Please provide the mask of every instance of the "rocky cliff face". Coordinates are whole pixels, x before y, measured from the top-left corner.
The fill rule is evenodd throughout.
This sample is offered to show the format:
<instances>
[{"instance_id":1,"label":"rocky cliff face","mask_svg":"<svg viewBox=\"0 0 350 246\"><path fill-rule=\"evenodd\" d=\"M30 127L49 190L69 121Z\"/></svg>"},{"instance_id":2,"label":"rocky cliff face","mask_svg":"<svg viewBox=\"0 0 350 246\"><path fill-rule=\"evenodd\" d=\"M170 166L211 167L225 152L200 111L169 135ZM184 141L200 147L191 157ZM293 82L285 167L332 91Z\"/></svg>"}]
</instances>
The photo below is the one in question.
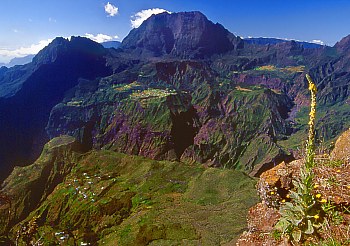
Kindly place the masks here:
<instances>
[{"instance_id":1,"label":"rocky cliff face","mask_svg":"<svg viewBox=\"0 0 350 246\"><path fill-rule=\"evenodd\" d=\"M83 81L73 89L72 96L65 99L64 103L59 104L52 110L47 130L51 138L65 133L77 137L88 148L106 148L130 154L135 154L157 159L179 160L204 163L211 166L223 166L245 170L253 175L257 175L278 160L290 155L276 142L287 137L290 133L290 126L286 119L293 105L292 101L287 96L259 86L234 87L230 90L221 87L214 81L216 73L203 63L197 62L177 62L171 63L158 62L142 66L138 80L128 84L118 84L119 77L113 77L96 81ZM200 81L209 81L204 83Z\"/></svg>"},{"instance_id":2,"label":"rocky cliff face","mask_svg":"<svg viewBox=\"0 0 350 246\"><path fill-rule=\"evenodd\" d=\"M98 89L89 98L85 95L81 97L66 98L66 102L58 105L52 110L47 130L51 137L67 134L75 136L82 142L86 149L95 148L106 148L129 154L141 155L156 159L166 159L173 160L178 159L183 151L192 141L198 127L198 120L194 108L191 103L191 97L187 94L165 88L152 88L136 82L126 85L112 85Z\"/></svg>"},{"instance_id":3,"label":"rocky cliff face","mask_svg":"<svg viewBox=\"0 0 350 246\"><path fill-rule=\"evenodd\" d=\"M164 13L150 17L138 29L133 29L127 37L123 40L121 48L131 50L145 56L160 56L167 55L184 58L201 58L208 57L214 54L218 54L243 47L243 42L240 38L235 36L219 24L215 24L210 21L200 12L187 12L171 14Z\"/></svg>"}]
</instances>

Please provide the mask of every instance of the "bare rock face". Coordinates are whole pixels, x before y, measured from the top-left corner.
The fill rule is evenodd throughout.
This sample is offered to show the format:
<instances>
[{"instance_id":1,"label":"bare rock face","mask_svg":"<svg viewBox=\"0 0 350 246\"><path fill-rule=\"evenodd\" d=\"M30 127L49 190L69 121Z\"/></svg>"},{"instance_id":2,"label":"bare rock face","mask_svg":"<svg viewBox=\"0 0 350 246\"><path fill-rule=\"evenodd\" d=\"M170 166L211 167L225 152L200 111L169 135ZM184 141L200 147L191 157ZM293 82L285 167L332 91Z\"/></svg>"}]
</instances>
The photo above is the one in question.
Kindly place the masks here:
<instances>
[{"instance_id":1,"label":"bare rock face","mask_svg":"<svg viewBox=\"0 0 350 246\"><path fill-rule=\"evenodd\" d=\"M281 200L286 199L287 191L292 188L292 178L299 175L300 166L302 165L303 161L301 160L297 160L290 163L283 162L269 170L262 173L257 184L257 188L261 201L261 202L249 209L247 218L248 222L248 231L244 232L238 240L237 245L242 246L258 245L285 246L291 245L284 239L276 240L272 235L272 231L274 231L274 226L280 217L278 209Z\"/></svg>"},{"instance_id":2,"label":"bare rock face","mask_svg":"<svg viewBox=\"0 0 350 246\"><path fill-rule=\"evenodd\" d=\"M350 35L347 36L343 38L338 42L336 43L334 47L338 50L341 51L345 51L349 49L350 45Z\"/></svg>"},{"instance_id":3,"label":"bare rock face","mask_svg":"<svg viewBox=\"0 0 350 246\"><path fill-rule=\"evenodd\" d=\"M277 241L272 237L270 232L272 231L275 224L278 220L280 216L277 210L269 207L263 203L259 203L250 209L248 213L248 231L244 232L238 241L236 245L243 246L259 245L280 246L286 246L291 245L286 241L282 241L284 240Z\"/></svg>"},{"instance_id":4,"label":"bare rock face","mask_svg":"<svg viewBox=\"0 0 350 246\"><path fill-rule=\"evenodd\" d=\"M221 25L212 23L201 12L189 12L185 13L176 13L172 14L164 13L152 16L147 20L137 29L133 29L127 37L123 40L121 48L126 49L133 49L145 56L157 56L168 55L185 58L203 58L217 53L221 53L229 51L243 45L243 41L238 37L236 37Z\"/></svg>"},{"instance_id":5,"label":"bare rock face","mask_svg":"<svg viewBox=\"0 0 350 246\"><path fill-rule=\"evenodd\" d=\"M276 200L276 197L283 200L288 192L288 190L292 188L292 181L293 177L299 176L300 165L301 166L303 162L302 160L296 160L287 164L284 162L265 172L261 175L259 180L257 184L257 188L262 202L269 206L276 207L280 206Z\"/></svg>"},{"instance_id":6,"label":"bare rock face","mask_svg":"<svg viewBox=\"0 0 350 246\"><path fill-rule=\"evenodd\" d=\"M350 161L350 129L349 129L341 135L338 139L335 144L335 148L333 150L331 154L331 159L336 160L340 160L348 162Z\"/></svg>"}]
</instances>

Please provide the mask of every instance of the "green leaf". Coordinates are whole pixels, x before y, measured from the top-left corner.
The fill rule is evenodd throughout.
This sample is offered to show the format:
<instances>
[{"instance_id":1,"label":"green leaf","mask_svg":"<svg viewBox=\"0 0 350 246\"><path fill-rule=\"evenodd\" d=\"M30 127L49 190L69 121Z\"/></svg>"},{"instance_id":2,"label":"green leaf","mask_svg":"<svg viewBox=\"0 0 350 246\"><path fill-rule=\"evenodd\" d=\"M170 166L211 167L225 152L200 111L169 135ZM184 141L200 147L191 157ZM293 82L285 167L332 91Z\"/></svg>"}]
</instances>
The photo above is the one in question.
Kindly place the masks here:
<instances>
[{"instance_id":1,"label":"green leaf","mask_svg":"<svg viewBox=\"0 0 350 246\"><path fill-rule=\"evenodd\" d=\"M287 231L290 225L290 222L284 218L282 218L284 217L280 218L280 220L276 223L275 228L280 231L285 232Z\"/></svg>"},{"instance_id":2,"label":"green leaf","mask_svg":"<svg viewBox=\"0 0 350 246\"><path fill-rule=\"evenodd\" d=\"M310 234L314 233L314 228L312 222L309 220L307 220L307 229L305 230L305 234Z\"/></svg>"},{"instance_id":3,"label":"green leaf","mask_svg":"<svg viewBox=\"0 0 350 246\"><path fill-rule=\"evenodd\" d=\"M301 231L299 228L295 228L292 232L292 237L294 241L299 242L301 239L302 232Z\"/></svg>"},{"instance_id":4,"label":"green leaf","mask_svg":"<svg viewBox=\"0 0 350 246\"><path fill-rule=\"evenodd\" d=\"M298 227L300 223L301 223L303 219L301 218L302 219L296 218L291 218L290 220L293 225L297 227Z\"/></svg>"},{"instance_id":5,"label":"green leaf","mask_svg":"<svg viewBox=\"0 0 350 246\"><path fill-rule=\"evenodd\" d=\"M294 207L294 211L299 213L302 214L303 217L305 214L304 208L302 206L298 205L297 205L295 206Z\"/></svg>"}]
</instances>

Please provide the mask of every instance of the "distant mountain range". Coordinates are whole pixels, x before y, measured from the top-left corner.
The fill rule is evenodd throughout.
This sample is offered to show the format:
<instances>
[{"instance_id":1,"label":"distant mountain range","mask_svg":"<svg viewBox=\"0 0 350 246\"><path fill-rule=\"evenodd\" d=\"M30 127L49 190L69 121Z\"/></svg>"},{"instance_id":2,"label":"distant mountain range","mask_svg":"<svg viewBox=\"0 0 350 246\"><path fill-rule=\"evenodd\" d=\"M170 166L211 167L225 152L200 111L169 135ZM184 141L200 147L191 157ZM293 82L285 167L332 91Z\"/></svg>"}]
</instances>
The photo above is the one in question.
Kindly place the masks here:
<instances>
[{"instance_id":1,"label":"distant mountain range","mask_svg":"<svg viewBox=\"0 0 350 246\"><path fill-rule=\"evenodd\" d=\"M305 135L308 99L307 85L304 78L307 71L315 80L319 88L319 104L322 115L317 127L325 140L331 140L350 125L350 114L348 110L348 92L350 61L347 51L350 46L347 37L332 47L302 42L265 38L240 39L221 25L212 23L200 12L169 13L164 13L150 17L139 28L133 29L123 42L107 42L102 45L82 37L73 37L70 41L62 38L57 38L34 57L32 62L26 65L0 69L0 142L0 156L3 178L8 174L14 165L23 165L34 160L47 140L62 134L68 134L77 138L87 150L93 148L106 148L130 154L135 154L157 159L193 161L212 166L223 166L243 170L255 176L278 161L293 158L293 151L301 141L295 139Z\"/></svg>"},{"instance_id":2,"label":"distant mountain range","mask_svg":"<svg viewBox=\"0 0 350 246\"><path fill-rule=\"evenodd\" d=\"M244 41L251 44L264 45L282 43L288 41L292 41L290 40L281 39L275 38L265 38L259 37L261 38L245 38ZM9 68L18 65L23 65L31 62L33 58L36 55L29 55L22 57L18 57L11 59L11 61L7 63L0 63L0 67L5 66ZM102 44L104 48L113 48L117 49L121 46L121 42L117 41L109 41L101 43ZM318 48L322 46L323 45L302 41L296 41L297 43L302 44L304 48Z\"/></svg>"},{"instance_id":3,"label":"distant mountain range","mask_svg":"<svg viewBox=\"0 0 350 246\"><path fill-rule=\"evenodd\" d=\"M116 41L109 41L101 43L104 47L105 48L114 48L116 49L120 47L121 43L122 42Z\"/></svg>"},{"instance_id":4,"label":"distant mountain range","mask_svg":"<svg viewBox=\"0 0 350 246\"><path fill-rule=\"evenodd\" d=\"M294 41L300 44L305 48L319 48L324 45L303 41L288 40L284 39L273 38L259 37L260 38L255 37L251 37L249 38L244 38L244 41L251 44L264 45L272 45L280 43Z\"/></svg>"},{"instance_id":5,"label":"distant mountain range","mask_svg":"<svg viewBox=\"0 0 350 246\"><path fill-rule=\"evenodd\" d=\"M17 57L10 60L10 62L6 63L0 63L0 67L3 66L5 66L9 68L17 65L23 65L31 62L33 58L36 55L26 55L28 56L21 57Z\"/></svg>"}]
</instances>

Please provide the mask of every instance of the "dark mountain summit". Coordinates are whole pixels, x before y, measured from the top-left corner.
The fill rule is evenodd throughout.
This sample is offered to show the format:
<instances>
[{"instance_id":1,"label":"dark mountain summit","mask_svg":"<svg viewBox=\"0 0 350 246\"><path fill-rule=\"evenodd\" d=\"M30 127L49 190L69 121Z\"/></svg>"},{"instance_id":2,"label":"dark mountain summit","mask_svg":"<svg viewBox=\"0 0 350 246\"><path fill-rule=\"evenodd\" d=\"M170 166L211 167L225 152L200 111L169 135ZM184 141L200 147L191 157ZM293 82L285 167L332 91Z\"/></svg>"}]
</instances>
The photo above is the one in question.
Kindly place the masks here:
<instances>
[{"instance_id":1,"label":"dark mountain summit","mask_svg":"<svg viewBox=\"0 0 350 246\"><path fill-rule=\"evenodd\" d=\"M110 71L105 65L106 62L104 57L105 49L100 45L86 38L72 37L71 41L61 38L57 38L48 46L41 51L33 58L33 62L24 66L14 67L6 70L0 74L0 123L1 127L0 132L0 140L7 144L1 144L0 149L0 158L2 169L0 177L4 178L8 173L13 164L20 164L29 163L33 157L35 158L41 149L43 142L47 140L44 132L44 128L47 122L51 110L54 105L61 101L65 92L77 84L79 78L94 79L95 77L108 75Z\"/></svg>"},{"instance_id":2,"label":"dark mountain summit","mask_svg":"<svg viewBox=\"0 0 350 246\"><path fill-rule=\"evenodd\" d=\"M56 61L62 60L68 56L76 56L75 60L76 59L83 59L83 58L91 60L92 62L96 61L97 62L101 59L100 57L106 54L106 52L103 46L87 38L80 37L76 37L72 36L69 40L62 38L57 38L52 41L51 44L46 47L37 54L33 59L33 63L37 65L52 63ZM82 58L78 58L80 55Z\"/></svg>"},{"instance_id":3,"label":"dark mountain summit","mask_svg":"<svg viewBox=\"0 0 350 246\"><path fill-rule=\"evenodd\" d=\"M211 55L225 52L242 47L242 40L238 37L236 37L221 25L212 23L201 12L186 12L184 13L173 13L175 14L163 13L158 15L154 15L148 19L137 29L133 29L127 37L123 40L121 48L128 50L133 50L139 54L155 56L169 55L184 58L200 58L207 57Z\"/></svg>"}]
</instances>

